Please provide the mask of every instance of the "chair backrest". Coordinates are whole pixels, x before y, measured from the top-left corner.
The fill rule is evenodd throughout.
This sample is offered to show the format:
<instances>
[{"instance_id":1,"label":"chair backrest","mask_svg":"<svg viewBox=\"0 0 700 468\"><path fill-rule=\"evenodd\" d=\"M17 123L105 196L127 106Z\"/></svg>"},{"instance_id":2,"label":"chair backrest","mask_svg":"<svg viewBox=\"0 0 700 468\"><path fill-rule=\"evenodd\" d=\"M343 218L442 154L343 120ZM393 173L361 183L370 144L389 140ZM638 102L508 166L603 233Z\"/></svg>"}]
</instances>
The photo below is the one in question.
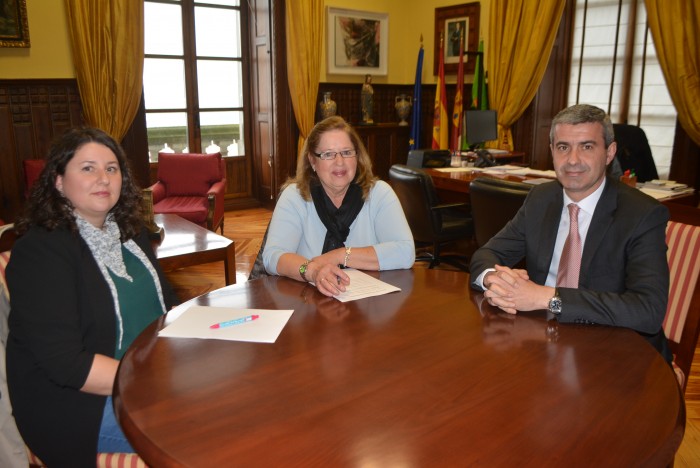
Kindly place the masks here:
<instances>
[{"instance_id":1,"label":"chair backrest","mask_svg":"<svg viewBox=\"0 0 700 468\"><path fill-rule=\"evenodd\" d=\"M674 355L674 362L684 373L686 382L689 375L700 331L700 288L697 283L700 276L700 227L669 220L666 231L667 253L669 268L669 297L666 315L663 324L664 332L669 340L669 344Z\"/></svg>"},{"instance_id":2,"label":"chair backrest","mask_svg":"<svg viewBox=\"0 0 700 468\"><path fill-rule=\"evenodd\" d=\"M431 241L435 237L436 227L441 226L441 216L438 210L430 209L439 204L439 201L431 177L421 169L399 164L391 166L389 173L390 182L401 204L415 241Z\"/></svg>"},{"instance_id":3,"label":"chair backrest","mask_svg":"<svg viewBox=\"0 0 700 468\"><path fill-rule=\"evenodd\" d=\"M160 153L158 162L157 179L165 185L167 196L179 196L190 195L205 196L212 185L225 177L222 171L222 158L220 153L208 154L178 153Z\"/></svg>"},{"instance_id":4,"label":"chair backrest","mask_svg":"<svg viewBox=\"0 0 700 468\"><path fill-rule=\"evenodd\" d=\"M532 186L528 184L487 177L479 177L470 182L470 199L476 242L479 247L483 245L503 228L515 215L522 205Z\"/></svg>"},{"instance_id":5,"label":"chair backrest","mask_svg":"<svg viewBox=\"0 0 700 468\"><path fill-rule=\"evenodd\" d=\"M39 177L45 166L45 159L29 159L27 160L23 160L22 164L23 164L25 187L25 197L28 197L32 187L36 181Z\"/></svg>"},{"instance_id":6,"label":"chair backrest","mask_svg":"<svg viewBox=\"0 0 700 468\"><path fill-rule=\"evenodd\" d=\"M613 124L615 139L617 146L616 159L618 160L623 171L630 170L635 172L638 182L644 182L658 178L658 174L647 137L644 131L639 127L633 125L621 124Z\"/></svg>"}]
</instances>

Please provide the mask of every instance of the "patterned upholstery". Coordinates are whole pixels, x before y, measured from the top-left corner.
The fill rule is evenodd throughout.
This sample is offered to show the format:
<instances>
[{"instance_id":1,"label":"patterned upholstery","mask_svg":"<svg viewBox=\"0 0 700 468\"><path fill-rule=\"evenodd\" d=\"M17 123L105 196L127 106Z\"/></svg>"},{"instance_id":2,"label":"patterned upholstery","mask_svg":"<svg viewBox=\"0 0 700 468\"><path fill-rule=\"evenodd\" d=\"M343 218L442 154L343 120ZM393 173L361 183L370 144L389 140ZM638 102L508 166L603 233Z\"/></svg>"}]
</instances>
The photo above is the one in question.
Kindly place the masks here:
<instances>
[{"instance_id":1,"label":"patterned upholstery","mask_svg":"<svg viewBox=\"0 0 700 468\"><path fill-rule=\"evenodd\" d=\"M669 297L667 311L663 326L666 335L670 341L670 345L674 355L674 368L682 388L685 389L686 378L689 374L700 328L700 290L697 286L700 269L700 227L677 222L669 221L666 232L667 252L670 274Z\"/></svg>"},{"instance_id":2,"label":"patterned upholstery","mask_svg":"<svg viewBox=\"0 0 700 468\"><path fill-rule=\"evenodd\" d=\"M96 468L148 468L144 461L136 454L132 453L98 453L96 463ZM46 466L42 461L27 448L27 452L30 467L43 468Z\"/></svg>"}]
</instances>

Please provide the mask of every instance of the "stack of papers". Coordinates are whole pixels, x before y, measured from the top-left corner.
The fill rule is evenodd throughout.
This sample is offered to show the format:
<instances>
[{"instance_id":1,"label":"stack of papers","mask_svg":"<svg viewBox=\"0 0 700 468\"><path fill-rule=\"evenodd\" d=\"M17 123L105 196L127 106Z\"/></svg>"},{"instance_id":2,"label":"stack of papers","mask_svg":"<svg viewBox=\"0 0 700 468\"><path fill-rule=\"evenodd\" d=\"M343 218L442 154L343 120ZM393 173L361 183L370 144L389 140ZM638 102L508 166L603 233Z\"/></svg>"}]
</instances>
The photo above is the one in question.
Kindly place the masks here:
<instances>
[{"instance_id":1,"label":"stack of papers","mask_svg":"<svg viewBox=\"0 0 700 468\"><path fill-rule=\"evenodd\" d=\"M654 190L675 191L682 191L688 189L688 185L669 180L659 180L655 179L638 185L640 188L646 188Z\"/></svg>"}]
</instances>

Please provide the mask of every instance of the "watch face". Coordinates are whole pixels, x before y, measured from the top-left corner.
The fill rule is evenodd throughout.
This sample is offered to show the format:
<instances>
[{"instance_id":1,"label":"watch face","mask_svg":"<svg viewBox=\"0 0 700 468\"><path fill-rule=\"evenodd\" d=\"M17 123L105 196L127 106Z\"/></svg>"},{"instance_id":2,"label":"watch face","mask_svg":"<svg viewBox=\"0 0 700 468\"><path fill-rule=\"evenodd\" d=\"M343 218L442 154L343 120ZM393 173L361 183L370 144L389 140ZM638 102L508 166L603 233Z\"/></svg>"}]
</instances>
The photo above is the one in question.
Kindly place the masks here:
<instances>
[{"instance_id":1,"label":"watch face","mask_svg":"<svg viewBox=\"0 0 700 468\"><path fill-rule=\"evenodd\" d=\"M560 314L561 312L562 304L561 299L557 296L556 296L551 299L550 298L549 307L549 311L555 314Z\"/></svg>"}]
</instances>

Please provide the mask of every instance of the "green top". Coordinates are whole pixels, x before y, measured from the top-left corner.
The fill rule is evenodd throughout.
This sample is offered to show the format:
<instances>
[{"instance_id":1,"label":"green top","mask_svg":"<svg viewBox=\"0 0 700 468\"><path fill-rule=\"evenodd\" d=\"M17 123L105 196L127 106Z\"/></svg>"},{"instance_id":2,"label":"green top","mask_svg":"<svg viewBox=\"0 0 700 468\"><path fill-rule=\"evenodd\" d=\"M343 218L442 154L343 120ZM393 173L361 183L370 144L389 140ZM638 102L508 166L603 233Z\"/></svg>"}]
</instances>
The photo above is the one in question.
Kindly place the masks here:
<instances>
[{"instance_id":1,"label":"green top","mask_svg":"<svg viewBox=\"0 0 700 468\"><path fill-rule=\"evenodd\" d=\"M108 270L117 290L123 323L123 331L122 348L117 341L114 359L121 359L127 349L137 336L153 321L162 315L162 307L159 300L156 287L154 283L153 278L146 267L138 258L122 245L122 250L124 261L127 271L132 278L133 282L117 276Z\"/></svg>"}]
</instances>

